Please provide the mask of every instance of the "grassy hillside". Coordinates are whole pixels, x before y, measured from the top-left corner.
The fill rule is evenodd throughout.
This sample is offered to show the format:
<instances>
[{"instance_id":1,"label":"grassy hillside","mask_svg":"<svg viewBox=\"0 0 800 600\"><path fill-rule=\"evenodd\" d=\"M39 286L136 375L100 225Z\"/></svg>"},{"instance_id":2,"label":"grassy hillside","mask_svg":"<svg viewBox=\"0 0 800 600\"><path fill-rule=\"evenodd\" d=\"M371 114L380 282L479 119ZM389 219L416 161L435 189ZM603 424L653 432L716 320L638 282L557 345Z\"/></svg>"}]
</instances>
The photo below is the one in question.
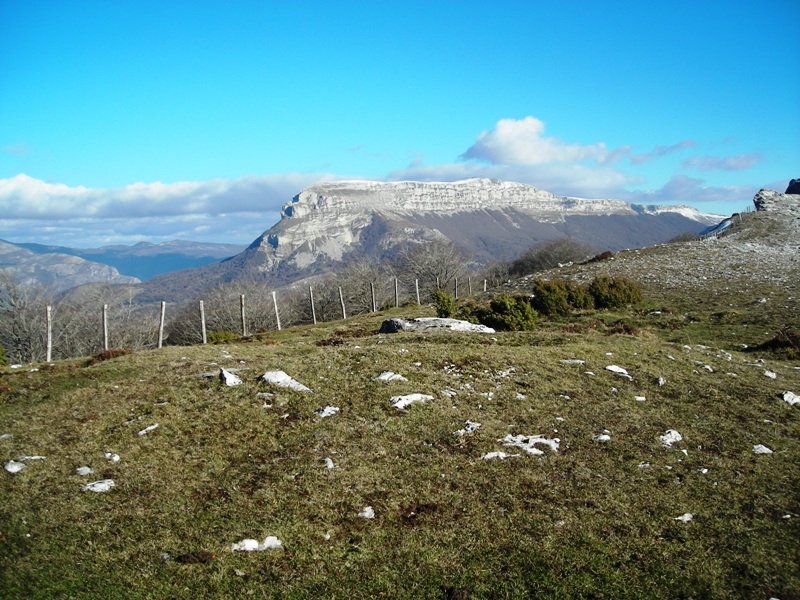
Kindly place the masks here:
<instances>
[{"instance_id":1,"label":"grassy hillside","mask_svg":"<svg viewBox=\"0 0 800 600\"><path fill-rule=\"evenodd\" d=\"M800 360L787 351L744 353L740 345L762 342L796 314L796 300L754 322L749 297L734 301L724 319L698 301L690 313L651 291L647 308L619 313L589 312L564 320L544 321L534 333L376 335L384 314L267 334L238 343L165 349L94 363L76 361L1 372L0 394L0 451L3 461L41 454L45 460L26 460L22 472L0 473L0 596L7 598L321 597L326 598L800 598L800 408L781 399L786 390L800 394ZM258 374L280 368L314 390L308 395L256 382ZM540 443L540 457L501 443L508 434L559 439L558 451ZM256 552L231 552L232 543L277 536L283 547ZM435 398L400 411L390 404L391 397L419 391ZM234 368L245 383L229 388L202 375ZM106 494L80 490L86 483L109 477L117 484ZM385 384L375 377L388 369L409 379ZM668 449L659 440L670 429L684 438ZM474 432L456 436L467 420L482 424ZM518 456L484 461L483 456L498 450ZM626 368L632 381L605 369L612 364ZM340 412L323 419L315 410L336 406ZM390 315L433 314L404 307ZM95 472L83 478L75 471L89 465ZM106 451L119 454L119 463L103 458ZM774 453L753 453L759 443ZM370 506L375 518L358 516Z\"/></svg>"}]
</instances>

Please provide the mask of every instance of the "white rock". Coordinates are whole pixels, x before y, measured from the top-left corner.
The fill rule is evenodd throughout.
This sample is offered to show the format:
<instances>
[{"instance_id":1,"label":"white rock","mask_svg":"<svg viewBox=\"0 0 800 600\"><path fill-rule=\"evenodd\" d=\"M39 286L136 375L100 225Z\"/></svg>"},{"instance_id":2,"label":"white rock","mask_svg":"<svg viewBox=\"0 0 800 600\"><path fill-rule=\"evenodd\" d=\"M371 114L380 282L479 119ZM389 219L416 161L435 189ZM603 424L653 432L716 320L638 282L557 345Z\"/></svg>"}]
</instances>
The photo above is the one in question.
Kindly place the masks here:
<instances>
[{"instance_id":1,"label":"white rock","mask_svg":"<svg viewBox=\"0 0 800 600\"><path fill-rule=\"evenodd\" d=\"M777 374L774 372L769 370L765 370L764 375L769 378L774 379L778 378L777 377Z\"/></svg>"},{"instance_id":2,"label":"white rock","mask_svg":"<svg viewBox=\"0 0 800 600\"><path fill-rule=\"evenodd\" d=\"M448 398L452 398L456 396L457 392L456 391L449 388L447 388L443 390L442 389L440 393Z\"/></svg>"},{"instance_id":3,"label":"white rock","mask_svg":"<svg viewBox=\"0 0 800 600\"><path fill-rule=\"evenodd\" d=\"M680 521L684 523L687 523L693 520L693 514L689 513L684 513L684 514L674 519Z\"/></svg>"},{"instance_id":4,"label":"white rock","mask_svg":"<svg viewBox=\"0 0 800 600\"><path fill-rule=\"evenodd\" d=\"M13 438L13 434L7 433L0 435L0 441L3 441L8 440Z\"/></svg>"},{"instance_id":5,"label":"white rock","mask_svg":"<svg viewBox=\"0 0 800 600\"><path fill-rule=\"evenodd\" d=\"M783 395L783 400L791 406L793 406L800 403L800 396L790 391L786 391Z\"/></svg>"},{"instance_id":6,"label":"white rock","mask_svg":"<svg viewBox=\"0 0 800 600\"><path fill-rule=\"evenodd\" d=\"M527 399L527 395L517 392L515 396L515 399L519 401L522 401Z\"/></svg>"},{"instance_id":7,"label":"white rock","mask_svg":"<svg viewBox=\"0 0 800 600\"><path fill-rule=\"evenodd\" d=\"M223 384L229 387L236 386L242 384L242 380L238 376L231 372L225 369L220 369L219 377Z\"/></svg>"},{"instance_id":8,"label":"white rock","mask_svg":"<svg viewBox=\"0 0 800 600\"><path fill-rule=\"evenodd\" d=\"M108 460L114 463L118 463L121 459L119 455L115 453L109 452L105 452L104 457Z\"/></svg>"},{"instance_id":9,"label":"white rock","mask_svg":"<svg viewBox=\"0 0 800 600\"><path fill-rule=\"evenodd\" d=\"M36 455L27 455L20 457L19 461L39 461L46 460L46 456Z\"/></svg>"},{"instance_id":10,"label":"white rock","mask_svg":"<svg viewBox=\"0 0 800 600\"><path fill-rule=\"evenodd\" d=\"M559 361L561 364L570 365L583 365L585 364L585 360L577 359L564 359Z\"/></svg>"},{"instance_id":11,"label":"white rock","mask_svg":"<svg viewBox=\"0 0 800 600\"><path fill-rule=\"evenodd\" d=\"M670 429L666 431L664 435L660 436L660 440L662 445L669 448L675 443L682 441L683 439L682 435L678 431Z\"/></svg>"},{"instance_id":12,"label":"white rock","mask_svg":"<svg viewBox=\"0 0 800 600\"><path fill-rule=\"evenodd\" d=\"M153 431L159 427L159 424L155 423L150 425L139 431L138 431L137 435L140 436L144 436Z\"/></svg>"},{"instance_id":13,"label":"white rock","mask_svg":"<svg viewBox=\"0 0 800 600\"><path fill-rule=\"evenodd\" d=\"M389 371L385 371L376 377L376 380L384 382L401 381L408 381L407 378L399 374Z\"/></svg>"},{"instance_id":14,"label":"white rock","mask_svg":"<svg viewBox=\"0 0 800 600\"><path fill-rule=\"evenodd\" d=\"M359 517L366 519L375 519L375 514L374 510L372 506L367 506L361 510L358 514Z\"/></svg>"},{"instance_id":15,"label":"white rock","mask_svg":"<svg viewBox=\"0 0 800 600\"><path fill-rule=\"evenodd\" d=\"M76 473L80 476L87 476L93 474L94 470L87 466L82 466L77 468L76 469Z\"/></svg>"},{"instance_id":16,"label":"white rock","mask_svg":"<svg viewBox=\"0 0 800 600\"><path fill-rule=\"evenodd\" d=\"M430 332L441 331L450 331L474 333L495 333L495 330L486 326L455 319L432 317L424 317L411 319L395 318L386 320L381 324L380 333L394 333L402 331Z\"/></svg>"},{"instance_id":17,"label":"white rock","mask_svg":"<svg viewBox=\"0 0 800 600\"><path fill-rule=\"evenodd\" d=\"M646 397L644 396L635 396L634 399L635 401L640 402L644 402L646 401Z\"/></svg>"},{"instance_id":18,"label":"white rock","mask_svg":"<svg viewBox=\"0 0 800 600\"><path fill-rule=\"evenodd\" d=\"M639 463L638 466L639 469L643 469L650 468L651 464L651 463L647 461L643 461Z\"/></svg>"},{"instance_id":19,"label":"white rock","mask_svg":"<svg viewBox=\"0 0 800 600\"><path fill-rule=\"evenodd\" d=\"M666 383L666 379L662 376L660 376L657 381L658 385L660 386L664 386Z\"/></svg>"},{"instance_id":20,"label":"white rock","mask_svg":"<svg viewBox=\"0 0 800 600\"><path fill-rule=\"evenodd\" d=\"M273 371L268 371L258 378L261 381L283 388L291 389L300 392L312 392L309 388L295 380L282 370L275 370Z\"/></svg>"},{"instance_id":21,"label":"white rock","mask_svg":"<svg viewBox=\"0 0 800 600\"><path fill-rule=\"evenodd\" d=\"M278 549L282 548L282 541L274 536L267 536L264 541L260 543L254 539L245 539L237 543L232 544L231 548L232 552L247 552L264 551L270 549Z\"/></svg>"},{"instance_id":22,"label":"white rock","mask_svg":"<svg viewBox=\"0 0 800 600\"><path fill-rule=\"evenodd\" d=\"M464 428L454 432L454 435L463 436L467 434L472 433L481 427L481 423L470 421L472 420L466 420L465 423Z\"/></svg>"},{"instance_id":23,"label":"white rock","mask_svg":"<svg viewBox=\"0 0 800 600\"><path fill-rule=\"evenodd\" d=\"M713 373L714 371L713 367L709 365L705 365L704 364L703 369L709 372Z\"/></svg>"},{"instance_id":24,"label":"white rock","mask_svg":"<svg viewBox=\"0 0 800 600\"><path fill-rule=\"evenodd\" d=\"M395 396L390 398L390 402L395 408L403 410L413 403L420 402L426 402L434 399L434 397L430 395L419 393L414 393L402 396Z\"/></svg>"},{"instance_id":25,"label":"white rock","mask_svg":"<svg viewBox=\"0 0 800 600\"><path fill-rule=\"evenodd\" d=\"M602 433L594 435L592 439L597 442L604 443L609 442L611 439L610 433L608 430L604 430Z\"/></svg>"},{"instance_id":26,"label":"white rock","mask_svg":"<svg viewBox=\"0 0 800 600\"><path fill-rule=\"evenodd\" d=\"M324 463L326 468L330 470L335 468L335 465L333 461L330 457L325 457L323 460Z\"/></svg>"},{"instance_id":27,"label":"white rock","mask_svg":"<svg viewBox=\"0 0 800 600\"><path fill-rule=\"evenodd\" d=\"M111 488L115 487L115 482L111 479L103 479L88 484L82 487L82 491L89 491L93 492L98 493L108 492Z\"/></svg>"},{"instance_id":28,"label":"white rock","mask_svg":"<svg viewBox=\"0 0 800 600\"><path fill-rule=\"evenodd\" d=\"M548 439L541 435L528 436L520 434L515 436L509 434L500 440L505 446L520 448L529 454L539 456L544 455L545 452L536 447L540 445L548 447L554 452L558 451L560 442L559 438Z\"/></svg>"},{"instance_id":29,"label":"white rock","mask_svg":"<svg viewBox=\"0 0 800 600\"><path fill-rule=\"evenodd\" d=\"M617 365L607 365L605 369L631 381L633 381L633 379L628 373L626 369Z\"/></svg>"},{"instance_id":30,"label":"white rock","mask_svg":"<svg viewBox=\"0 0 800 600\"><path fill-rule=\"evenodd\" d=\"M330 406L331 405L320 408L315 410L316 414L323 418L329 417L335 415L340 411L340 407Z\"/></svg>"},{"instance_id":31,"label":"white rock","mask_svg":"<svg viewBox=\"0 0 800 600\"><path fill-rule=\"evenodd\" d=\"M22 471L26 466L24 463L13 460L9 460L5 465L5 470L8 472L13 474Z\"/></svg>"},{"instance_id":32,"label":"white rock","mask_svg":"<svg viewBox=\"0 0 800 600\"><path fill-rule=\"evenodd\" d=\"M753 446L753 452L756 454L772 454L773 450L761 444L758 444Z\"/></svg>"},{"instance_id":33,"label":"white rock","mask_svg":"<svg viewBox=\"0 0 800 600\"><path fill-rule=\"evenodd\" d=\"M521 455L515 454L508 454L502 451L494 451L486 453L482 456L482 460L489 460L498 459L502 460L511 457L517 457Z\"/></svg>"}]
</instances>

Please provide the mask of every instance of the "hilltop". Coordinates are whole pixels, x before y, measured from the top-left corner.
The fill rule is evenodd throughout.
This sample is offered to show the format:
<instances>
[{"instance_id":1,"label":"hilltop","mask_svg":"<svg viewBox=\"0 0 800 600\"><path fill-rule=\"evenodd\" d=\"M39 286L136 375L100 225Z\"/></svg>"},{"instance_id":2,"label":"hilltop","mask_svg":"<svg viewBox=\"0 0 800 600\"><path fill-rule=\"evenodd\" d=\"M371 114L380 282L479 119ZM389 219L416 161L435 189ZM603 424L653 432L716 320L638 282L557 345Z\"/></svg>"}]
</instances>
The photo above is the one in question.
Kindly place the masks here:
<instances>
[{"instance_id":1,"label":"hilltop","mask_svg":"<svg viewBox=\"0 0 800 600\"><path fill-rule=\"evenodd\" d=\"M495 597L584 598L799 597L800 377L797 349L782 344L777 333L798 324L792 246L794 222L781 213L759 211L732 223L719 238L617 254L613 260L554 271L582 279L600 273L646 276L644 304L614 311L592 310L540 321L535 331L488 334L377 334L385 317L431 315L431 308L410 306L348 320L270 332L225 344L170 348L91 361L69 361L1 371L0 452L25 467L17 473L1 473L0 585L7 597L217 597L444 598ZM312 391L289 390L256 380L263 372L281 369ZM431 397L399 411L390 400L410 393ZM243 383L229 388L216 378L222 367L236 374ZM81 491L89 481L114 480L108 492ZM405 379L377 380L387 370Z\"/></svg>"}]
</instances>

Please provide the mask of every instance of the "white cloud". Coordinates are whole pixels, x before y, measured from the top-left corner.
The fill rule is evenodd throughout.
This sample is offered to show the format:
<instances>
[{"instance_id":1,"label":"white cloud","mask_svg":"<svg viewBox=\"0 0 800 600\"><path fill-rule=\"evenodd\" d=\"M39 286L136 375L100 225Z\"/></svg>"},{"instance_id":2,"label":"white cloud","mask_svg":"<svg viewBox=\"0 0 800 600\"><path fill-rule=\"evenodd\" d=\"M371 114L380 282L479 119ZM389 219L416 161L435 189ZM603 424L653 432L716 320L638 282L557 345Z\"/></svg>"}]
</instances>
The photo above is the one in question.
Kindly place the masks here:
<instances>
[{"instance_id":1,"label":"white cloud","mask_svg":"<svg viewBox=\"0 0 800 600\"><path fill-rule=\"evenodd\" d=\"M639 190L623 194L625 200L643 204L669 204L682 203L694 205L701 203L713 203L727 206L733 210L743 203L750 202L757 191L758 187L745 185L733 186L718 186L706 185L704 180L681 175L676 175L659 188L655 190Z\"/></svg>"},{"instance_id":2,"label":"white cloud","mask_svg":"<svg viewBox=\"0 0 800 600\"><path fill-rule=\"evenodd\" d=\"M278 220L280 207L305 187L319 180L334 177L321 174L292 173L230 180L166 183L137 183L119 188L92 188L49 183L23 175L0 180L0 238L86 247L90 245L142 241L163 241L176 238L237 243L248 243Z\"/></svg>"},{"instance_id":3,"label":"white cloud","mask_svg":"<svg viewBox=\"0 0 800 600\"><path fill-rule=\"evenodd\" d=\"M493 130L482 132L475 143L460 157L466 159L474 159L494 164L511 165L539 165L549 163L577 162L585 160L592 160L596 162L603 162L609 154L605 144L601 143L586 145L566 143L556 138L543 136L545 123L531 115L520 119L500 119Z\"/></svg>"},{"instance_id":4,"label":"white cloud","mask_svg":"<svg viewBox=\"0 0 800 600\"><path fill-rule=\"evenodd\" d=\"M707 156L699 156L686 159L681 165L686 168L695 168L704 171L723 170L730 171L745 170L750 168L761 162L763 157L759 154L755 153L723 157Z\"/></svg>"}]
</instances>

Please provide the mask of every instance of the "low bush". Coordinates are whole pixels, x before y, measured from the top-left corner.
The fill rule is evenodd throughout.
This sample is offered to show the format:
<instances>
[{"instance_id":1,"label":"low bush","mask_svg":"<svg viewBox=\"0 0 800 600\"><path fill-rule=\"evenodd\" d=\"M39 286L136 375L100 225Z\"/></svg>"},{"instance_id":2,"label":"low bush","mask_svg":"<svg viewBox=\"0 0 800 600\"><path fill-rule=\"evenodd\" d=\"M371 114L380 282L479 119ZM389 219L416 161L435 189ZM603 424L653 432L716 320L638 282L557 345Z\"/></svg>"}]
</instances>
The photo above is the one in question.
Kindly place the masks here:
<instances>
[{"instance_id":1,"label":"low bush","mask_svg":"<svg viewBox=\"0 0 800 600\"><path fill-rule=\"evenodd\" d=\"M528 298L524 296L502 294L492 299L488 304L479 304L475 303L464 305L458 315L471 321L477 322L500 331L524 331L534 329L538 315L531 305Z\"/></svg>"},{"instance_id":2,"label":"low bush","mask_svg":"<svg viewBox=\"0 0 800 600\"><path fill-rule=\"evenodd\" d=\"M458 306L456 301L452 295L441 289L436 289L433 293L433 300L435 309L438 317L443 318L452 318L458 313Z\"/></svg>"},{"instance_id":3,"label":"low bush","mask_svg":"<svg viewBox=\"0 0 800 600\"><path fill-rule=\"evenodd\" d=\"M588 288L588 292L592 297L597 308L619 308L640 303L643 299L642 290L639 284L634 281L624 277L596 276Z\"/></svg>"},{"instance_id":4,"label":"low bush","mask_svg":"<svg viewBox=\"0 0 800 600\"><path fill-rule=\"evenodd\" d=\"M239 340L241 336L235 332L222 330L224 331L215 331L210 333L207 338L209 343L213 343L217 344L222 343L227 343Z\"/></svg>"},{"instance_id":5,"label":"low bush","mask_svg":"<svg viewBox=\"0 0 800 600\"><path fill-rule=\"evenodd\" d=\"M4 347L0 344L0 366L7 366L7 358L6 356Z\"/></svg>"},{"instance_id":6,"label":"low bush","mask_svg":"<svg viewBox=\"0 0 800 600\"><path fill-rule=\"evenodd\" d=\"M545 280L533 280L532 287L533 295L530 302L535 310L541 314L547 316L565 315L574 310L590 309L594 307L594 300L585 287L577 283L563 279Z\"/></svg>"}]
</instances>

